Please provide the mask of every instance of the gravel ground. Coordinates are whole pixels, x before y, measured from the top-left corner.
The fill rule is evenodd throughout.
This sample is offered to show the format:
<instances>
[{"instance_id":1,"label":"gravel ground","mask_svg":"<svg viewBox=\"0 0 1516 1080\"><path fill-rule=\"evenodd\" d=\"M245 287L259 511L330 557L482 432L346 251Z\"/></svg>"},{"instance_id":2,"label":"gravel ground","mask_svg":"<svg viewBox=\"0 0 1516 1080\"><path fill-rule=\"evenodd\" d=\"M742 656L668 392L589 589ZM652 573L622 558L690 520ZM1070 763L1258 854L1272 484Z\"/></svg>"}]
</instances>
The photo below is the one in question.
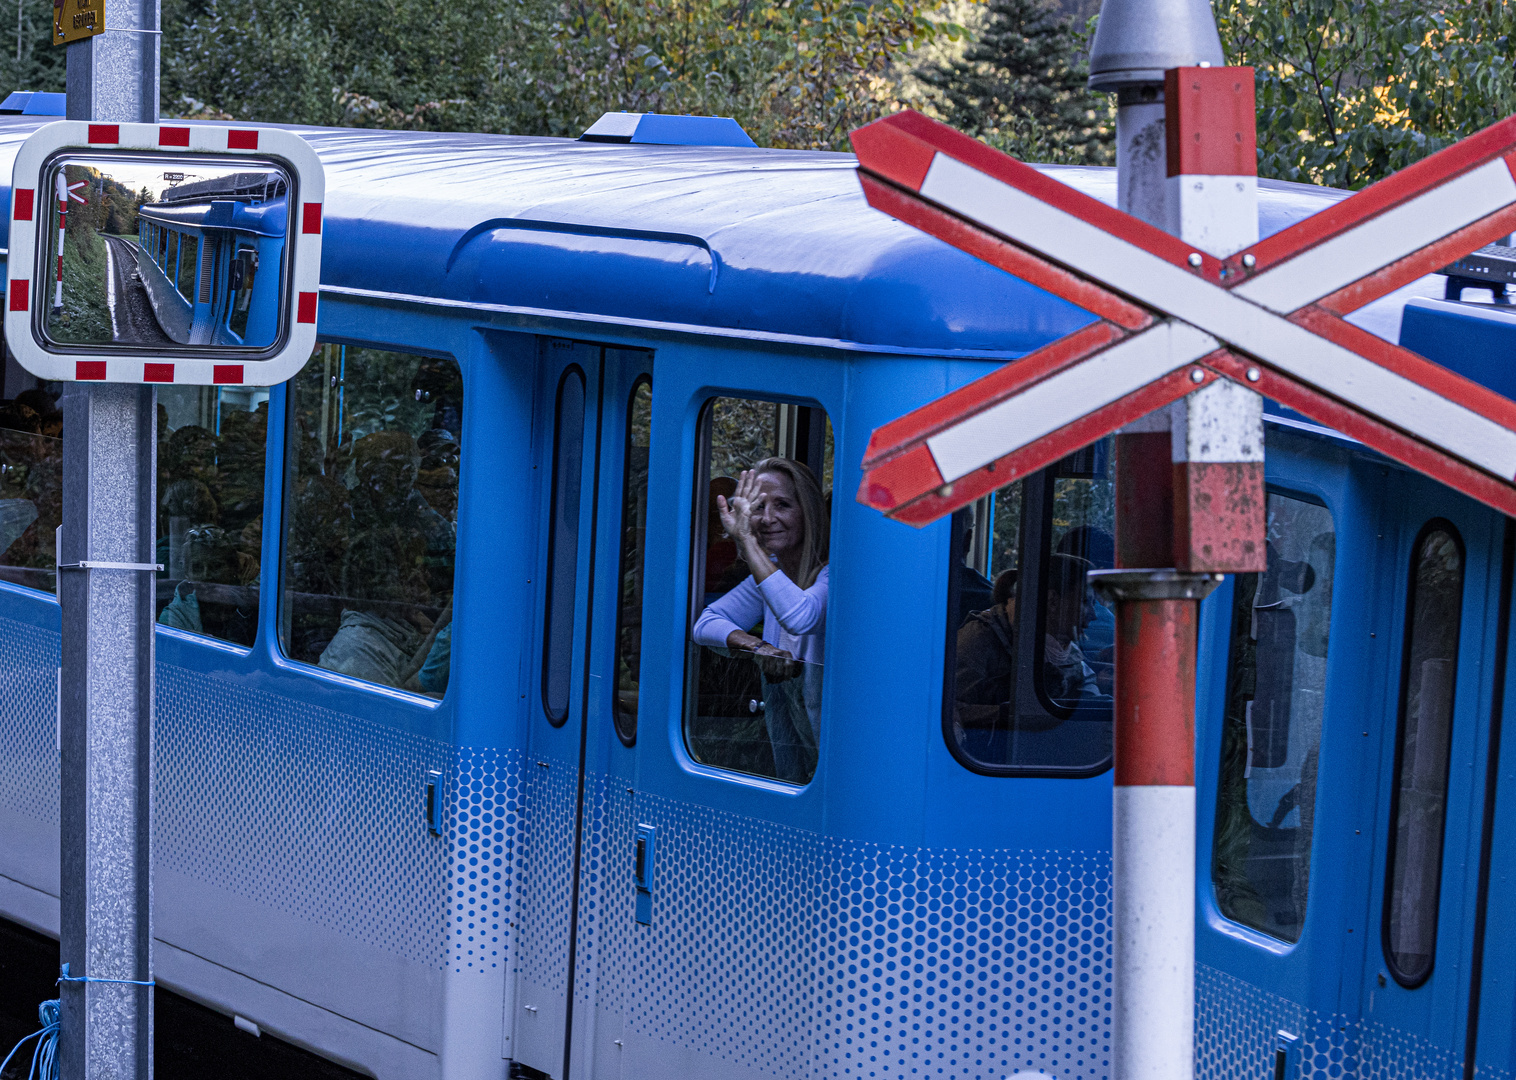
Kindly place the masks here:
<instances>
[{"instance_id":1,"label":"gravel ground","mask_svg":"<svg viewBox=\"0 0 1516 1080\"><path fill-rule=\"evenodd\" d=\"M137 344L173 344L164 333L153 314L151 302L139 276L135 246L119 238L106 236L104 241L111 247L116 279L116 299L115 322L117 340Z\"/></svg>"}]
</instances>

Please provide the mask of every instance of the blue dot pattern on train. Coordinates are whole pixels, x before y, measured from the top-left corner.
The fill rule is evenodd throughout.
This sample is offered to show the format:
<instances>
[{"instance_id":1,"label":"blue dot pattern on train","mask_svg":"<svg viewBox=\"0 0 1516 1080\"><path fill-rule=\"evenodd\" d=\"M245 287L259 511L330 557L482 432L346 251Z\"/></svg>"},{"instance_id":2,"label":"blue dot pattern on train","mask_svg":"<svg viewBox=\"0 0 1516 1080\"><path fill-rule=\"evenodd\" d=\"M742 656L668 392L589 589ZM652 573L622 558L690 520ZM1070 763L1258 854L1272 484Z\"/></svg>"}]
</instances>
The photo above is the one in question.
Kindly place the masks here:
<instances>
[{"instance_id":1,"label":"blue dot pattern on train","mask_svg":"<svg viewBox=\"0 0 1516 1080\"><path fill-rule=\"evenodd\" d=\"M1109 863L1104 853L907 849L833 840L700 807L629 794L625 778L601 776L587 784L583 909L581 1003L598 982L601 1007L624 1011L630 1029L675 1046L789 1077L1001 1077L1020 1070L1099 1080L1109 1075ZM554 949L531 949L560 979L567 964L567 895L526 896L526 870L537 857L570 858L575 768L571 762L524 763L518 752L462 748L454 752L448 840L456 849L445 909L430 884L442 875L443 854L413 811L416 776L447 763L446 744L160 664L156 843L160 869L287 915L283 925L304 935L318 927L438 969L485 974L518 962L511 924L535 913ZM1256 1074L1281 1027L1302 1035L1302 1079L1461 1077L1461 1063L1410 1034L1311 1010L1202 965L1197 968L1197 1076L1209 1080ZM58 801L54 720L59 635L16 620L0 619L0 703L1 811L55 829ZM634 818L660 827L659 888L652 928L634 925L629 844ZM177 937L169 911L157 930L168 941ZM529 816L540 822L536 836L522 828Z\"/></svg>"}]
</instances>

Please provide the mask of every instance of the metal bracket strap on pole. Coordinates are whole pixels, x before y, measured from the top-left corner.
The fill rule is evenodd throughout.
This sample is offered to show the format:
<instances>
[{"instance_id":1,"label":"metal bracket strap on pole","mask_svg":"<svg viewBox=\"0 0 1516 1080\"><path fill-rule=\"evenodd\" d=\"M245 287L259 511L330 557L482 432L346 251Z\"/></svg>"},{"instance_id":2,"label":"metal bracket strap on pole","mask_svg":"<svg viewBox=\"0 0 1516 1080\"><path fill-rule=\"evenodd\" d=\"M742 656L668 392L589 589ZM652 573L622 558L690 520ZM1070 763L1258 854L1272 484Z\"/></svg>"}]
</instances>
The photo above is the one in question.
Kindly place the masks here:
<instances>
[{"instance_id":1,"label":"metal bracket strap on pole","mask_svg":"<svg viewBox=\"0 0 1516 1080\"><path fill-rule=\"evenodd\" d=\"M162 572L164 568L162 564L114 562L93 560L83 560L74 563L60 564L56 566L56 570L117 570Z\"/></svg>"}]
</instances>

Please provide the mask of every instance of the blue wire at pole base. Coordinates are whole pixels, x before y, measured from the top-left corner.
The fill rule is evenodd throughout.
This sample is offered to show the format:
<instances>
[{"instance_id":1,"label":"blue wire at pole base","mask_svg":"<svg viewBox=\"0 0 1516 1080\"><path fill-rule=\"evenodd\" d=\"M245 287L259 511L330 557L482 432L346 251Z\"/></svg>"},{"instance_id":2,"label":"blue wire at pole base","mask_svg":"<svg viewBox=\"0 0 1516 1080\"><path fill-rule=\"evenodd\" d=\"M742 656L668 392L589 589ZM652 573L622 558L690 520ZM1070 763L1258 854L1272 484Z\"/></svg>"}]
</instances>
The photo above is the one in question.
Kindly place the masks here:
<instances>
[{"instance_id":1,"label":"blue wire at pole base","mask_svg":"<svg viewBox=\"0 0 1516 1080\"><path fill-rule=\"evenodd\" d=\"M22 1038L0 1064L0 1074L4 1073L9 1064L27 1041L37 1039L27 1080L58 1080L57 1043L60 1024L60 1001L55 999L43 1002L39 1007L39 1020L43 1026L40 1030Z\"/></svg>"},{"instance_id":2,"label":"blue wire at pole base","mask_svg":"<svg viewBox=\"0 0 1516 1080\"><path fill-rule=\"evenodd\" d=\"M11 1061L28 1041L37 1039L27 1080L58 1080L57 1043L61 1020L61 1005L58 999L43 1001L39 1008L40 1030L22 1038L0 1064L0 1074L4 1073ZM152 987L156 985L155 980L131 980L69 975L69 964L63 964L57 982L117 984Z\"/></svg>"}]
</instances>

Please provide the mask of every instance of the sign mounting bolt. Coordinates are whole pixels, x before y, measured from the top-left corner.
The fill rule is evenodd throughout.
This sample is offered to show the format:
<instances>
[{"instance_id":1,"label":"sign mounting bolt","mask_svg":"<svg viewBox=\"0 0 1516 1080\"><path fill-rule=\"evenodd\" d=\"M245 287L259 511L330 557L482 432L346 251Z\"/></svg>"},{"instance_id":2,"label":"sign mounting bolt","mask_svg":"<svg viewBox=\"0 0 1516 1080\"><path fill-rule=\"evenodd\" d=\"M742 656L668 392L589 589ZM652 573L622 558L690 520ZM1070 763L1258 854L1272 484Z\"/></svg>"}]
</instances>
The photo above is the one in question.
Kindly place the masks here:
<instances>
[{"instance_id":1,"label":"sign mounting bolt","mask_svg":"<svg viewBox=\"0 0 1516 1080\"><path fill-rule=\"evenodd\" d=\"M1249 367L1246 372L1246 377L1249 382L1258 382L1261 376L1260 370L1256 367Z\"/></svg>"},{"instance_id":2,"label":"sign mounting bolt","mask_svg":"<svg viewBox=\"0 0 1516 1080\"><path fill-rule=\"evenodd\" d=\"M1198 384L1204 380L1204 372L1201 368L1196 368L1191 370L1190 377L1191 381Z\"/></svg>"},{"instance_id":3,"label":"sign mounting bolt","mask_svg":"<svg viewBox=\"0 0 1516 1080\"><path fill-rule=\"evenodd\" d=\"M1242 265L1249 270L1256 266L1256 257L1251 253L1247 253L1242 256Z\"/></svg>"},{"instance_id":4,"label":"sign mounting bolt","mask_svg":"<svg viewBox=\"0 0 1516 1080\"><path fill-rule=\"evenodd\" d=\"M1192 252L1188 257L1188 264L1193 268L1200 268L1203 261L1202 256L1196 252Z\"/></svg>"}]
</instances>

